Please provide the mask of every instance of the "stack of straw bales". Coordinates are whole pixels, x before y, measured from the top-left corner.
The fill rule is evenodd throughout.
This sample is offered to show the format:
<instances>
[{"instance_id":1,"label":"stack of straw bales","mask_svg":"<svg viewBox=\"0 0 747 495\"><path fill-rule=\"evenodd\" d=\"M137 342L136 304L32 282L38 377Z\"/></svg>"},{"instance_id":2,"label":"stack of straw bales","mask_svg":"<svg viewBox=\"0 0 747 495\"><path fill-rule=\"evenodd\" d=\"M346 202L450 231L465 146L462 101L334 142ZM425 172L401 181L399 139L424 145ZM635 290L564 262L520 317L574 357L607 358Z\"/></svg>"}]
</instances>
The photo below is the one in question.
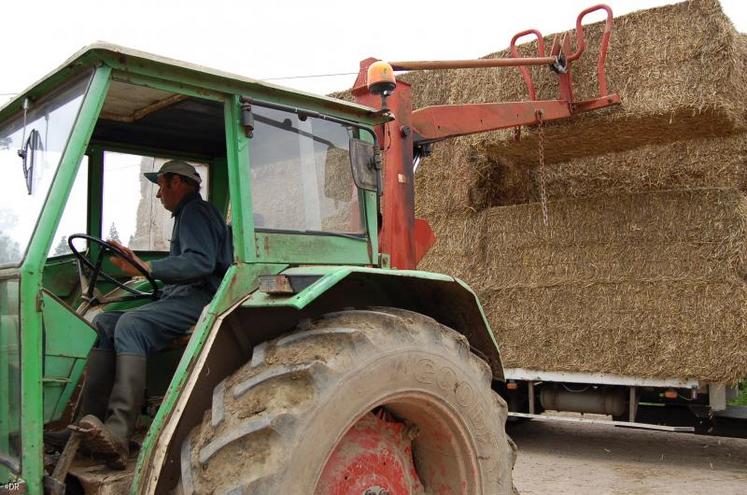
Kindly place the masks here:
<instances>
[{"instance_id":1,"label":"stack of straw bales","mask_svg":"<svg viewBox=\"0 0 747 495\"><path fill-rule=\"evenodd\" d=\"M417 214L430 220L439 240L418 268L455 274L472 285L479 294L503 354L504 366L559 371L599 372L650 377L689 377L707 381L733 383L747 376L747 288L744 281L747 238L747 182L744 90L747 86L745 38L737 33L714 0L695 0L616 18L607 63L609 87L621 96L623 105L547 124L545 129L549 223L545 226L538 201L537 130L524 128L518 143L507 130L440 143L419 169L416 184ZM515 68L477 71L421 72L406 75L417 97L416 105L527 100L526 88ZM587 27L588 53L573 66L574 87L579 98L596 96L596 48L602 24ZM558 86L549 71L540 68L534 72L539 98L554 99Z\"/></svg>"},{"instance_id":2,"label":"stack of straw bales","mask_svg":"<svg viewBox=\"0 0 747 495\"><path fill-rule=\"evenodd\" d=\"M744 375L746 367L745 334L747 291L742 276L745 270L747 229L747 199L736 189L690 189L601 196L552 202L549 225L544 225L540 206L536 203L490 208L447 226L440 234L438 245L419 268L447 271L469 282L480 296L501 347L505 366L546 370L600 372L640 376L687 376L713 381L732 381Z\"/></svg>"}]
</instances>

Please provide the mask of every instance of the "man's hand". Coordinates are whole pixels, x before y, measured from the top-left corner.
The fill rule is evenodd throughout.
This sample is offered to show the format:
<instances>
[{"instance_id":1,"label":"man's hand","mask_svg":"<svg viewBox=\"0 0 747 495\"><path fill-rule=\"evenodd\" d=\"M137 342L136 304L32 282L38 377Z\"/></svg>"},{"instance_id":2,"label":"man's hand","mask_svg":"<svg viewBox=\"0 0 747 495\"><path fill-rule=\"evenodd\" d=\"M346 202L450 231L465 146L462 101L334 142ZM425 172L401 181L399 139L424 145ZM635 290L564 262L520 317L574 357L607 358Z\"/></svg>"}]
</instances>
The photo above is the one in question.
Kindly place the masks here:
<instances>
[{"instance_id":1,"label":"man's hand","mask_svg":"<svg viewBox=\"0 0 747 495\"><path fill-rule=\"evenodd\" d=\"M150 273L150 264L141 259L129 248L114 240L109 239L106 243L124 252L137 264L142 267L145 272ZM127 275L132 276L142 276L142 273L129 263L120 257L116 256L110 256L109 261Z\"/></svg>"}]
</instances>

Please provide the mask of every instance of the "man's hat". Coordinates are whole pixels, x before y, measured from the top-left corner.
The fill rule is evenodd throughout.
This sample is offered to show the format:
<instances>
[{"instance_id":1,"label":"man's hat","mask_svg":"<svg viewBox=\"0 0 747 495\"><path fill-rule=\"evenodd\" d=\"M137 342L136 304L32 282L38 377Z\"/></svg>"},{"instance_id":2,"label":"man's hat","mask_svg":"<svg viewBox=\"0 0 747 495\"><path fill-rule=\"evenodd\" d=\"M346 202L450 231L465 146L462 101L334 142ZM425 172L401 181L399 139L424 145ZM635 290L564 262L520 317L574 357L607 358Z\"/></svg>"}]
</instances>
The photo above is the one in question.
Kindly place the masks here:
<instances>
[{"instance_id":1,"label":"man's hat","mask_svg":"<svg viewBox=\"0 0 747 495\"><path fill-rule=\"evenodd\" d=\"M172 160L163 164L158 172L145 173L144 176L153 183L157 183L158 176L168 173L179 175L193 180L199 184L202 182L200 176L192 165L182 160Z\"/></svg>"}]
</instances>

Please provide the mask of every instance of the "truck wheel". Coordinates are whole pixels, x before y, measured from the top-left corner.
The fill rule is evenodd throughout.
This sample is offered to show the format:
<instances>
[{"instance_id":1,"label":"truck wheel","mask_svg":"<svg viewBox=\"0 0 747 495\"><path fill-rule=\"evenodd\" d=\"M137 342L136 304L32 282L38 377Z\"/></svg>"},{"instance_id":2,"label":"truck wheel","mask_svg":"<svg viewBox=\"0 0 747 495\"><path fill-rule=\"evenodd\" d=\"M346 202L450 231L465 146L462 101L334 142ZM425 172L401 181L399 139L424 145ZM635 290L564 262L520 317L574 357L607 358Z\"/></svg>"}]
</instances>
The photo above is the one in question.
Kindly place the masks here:
<instances>
[{"instance_id":1,"label":"truck wheel","mask_svg":"<svg viewBox=\"0 0 747 495\"><path fill-rule=\"evenodd\" d=\"M490 389L491 373L487 364L472 354L465 337L427 317L411 312L392 308L341 311L301 325L294 332L256 347L250 362L220 383L212 394L212 407L182 443L180 493L392 495L421 493L438 494L511 494L515 446L505 433L506 403Z\"/></svg>"}]
</instances>

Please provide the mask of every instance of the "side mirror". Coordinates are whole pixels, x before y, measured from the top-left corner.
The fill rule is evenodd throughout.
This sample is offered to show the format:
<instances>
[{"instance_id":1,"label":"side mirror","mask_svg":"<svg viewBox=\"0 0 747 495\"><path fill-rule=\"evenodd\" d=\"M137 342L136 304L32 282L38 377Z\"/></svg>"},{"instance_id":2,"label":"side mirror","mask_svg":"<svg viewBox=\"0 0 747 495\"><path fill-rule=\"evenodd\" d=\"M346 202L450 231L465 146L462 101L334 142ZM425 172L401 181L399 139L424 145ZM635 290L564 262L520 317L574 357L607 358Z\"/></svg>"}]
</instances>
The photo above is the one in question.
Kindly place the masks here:
<instances>
[{"instance_id":1,"label":"side mirror","mask_svg":"<svg viewBox=\"0 0 747 495\"><path fill-rule=\"evenodd\" d=\"M349 150L352 173L355 184L358 188L381 193L380 186L381 182L380 178L381 168L381 156L375 144L371 143L355 138L351 138L349 142Z\"/></svg>"}]
</instances>

